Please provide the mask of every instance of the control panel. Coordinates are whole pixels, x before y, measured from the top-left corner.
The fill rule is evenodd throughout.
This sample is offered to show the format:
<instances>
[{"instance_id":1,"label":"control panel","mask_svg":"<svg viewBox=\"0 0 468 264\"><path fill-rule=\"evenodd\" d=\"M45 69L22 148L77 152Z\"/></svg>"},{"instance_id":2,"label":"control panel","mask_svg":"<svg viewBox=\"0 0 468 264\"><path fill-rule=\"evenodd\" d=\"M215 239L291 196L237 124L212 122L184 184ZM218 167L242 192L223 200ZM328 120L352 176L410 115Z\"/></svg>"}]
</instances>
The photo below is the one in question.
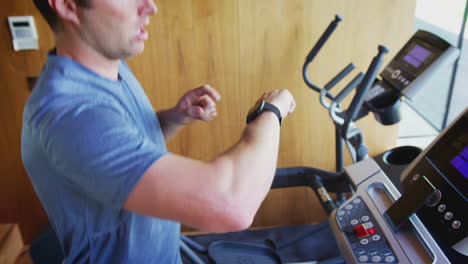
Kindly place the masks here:
<instances>
[{"instance_id":1,"label":"control panel","mask_svg":"<svg viewBox=\"0 0 468 264\"><path fill-rule=\"evenodd\" d=\"M381 231L371 213L360 196L358 196L340 207L336 214L336 220L339 227L346 234L346 238L358 263L399 263L397 258Z\"/></svg>"},{"instance_id":2,"label":"control panel","mask_svg":"<svg viewBox=\"0 0 468 264\"><path fill-rule=\"evenodd\" d=\"M460 261L468 263L468 158L468 108L452 125L411 164L403 174L401 180L404 193L411 194L416 191L414 187L425 176L437 190L416 213L426 227L430 230L433 237L437 239L442 248L451 261L456 263Z\"/></svg>"},{"instance_id":3,"label":"control panel","mask_svg":"<svg viewBox=\"0 0 468 264\"><path fill-rule=\"evenodd\" d=\"M415 159L400 175L401 188L397 189L391 180L373 159L367 159L344 168L349 182L355 191L352 197L330 214L329 222L341 252L347 263L468 263L468 205L467 201L468 187L468 107L451 125L440 134L434 142L421 153Z\"/></svg>"},{"instance_id":4,"label":"control panel","mask_svg":"<svg viewBox=\"0 0 468 264\"><path fill-rule=\"evenodd\" d=\"M468 210L464 197L457 194L457 189L447 182L429 159L425 158L419 162L417 167L412 171L412 176L407 178L402 187L408 190L414 184L421 179L422 175L430 175L431 183L437 188L436 192L417 213L420 218L426 226L430 229L432 233L447 245L454 245L465 238L468 234L467 224Z\"/></svg>"},{"instance_id":5,"label":"control panel","mask_svg":"<svg viewBox=\"0 0 468 264\"><path fill-rule=\"evenodd\" d=\"M425 86L431 83L437 72L452 64L459 57L459 50L443 39L427 31L418 30L408 41L404 46L382 71L367 94L366 93L365 104L366 108L373 112L377 121L384 125L392 125L399 122L401 118L399 110L402 95L411 100L420 90L424 90Z\"/></svg>"},{"instance_id":6,"label":"control panel","mask_svg":"<svg viewBox=\"0 0 468 264\"><path fill-rule=\"evenodd\" d=\"M381 74L384 83L399 91L407 97L411 99L419 88L425 84L439 69L454 61L458 56L459 51L448 42L429 32L421 30L418 30L413 36L398 53L392 61L386 66Z\"/></svg>"}]
</instances>

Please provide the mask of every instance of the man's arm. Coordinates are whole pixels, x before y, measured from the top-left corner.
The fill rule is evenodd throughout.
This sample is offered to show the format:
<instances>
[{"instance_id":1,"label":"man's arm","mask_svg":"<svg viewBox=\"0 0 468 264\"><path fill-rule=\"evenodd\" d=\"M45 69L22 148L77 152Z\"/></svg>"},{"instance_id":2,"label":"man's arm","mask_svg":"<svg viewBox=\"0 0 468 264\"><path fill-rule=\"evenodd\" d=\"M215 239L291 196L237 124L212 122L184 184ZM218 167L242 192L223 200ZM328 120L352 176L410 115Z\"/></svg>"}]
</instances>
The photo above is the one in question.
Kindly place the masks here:
<instances>
[{"instance_id":1,"label":"man's arm","mask_svg":"<svg viewBox=\"0 0 468 264\"><path fill-rule=\"evenodd\" d=\"M245 229L250 225L256 212L269 190L275 172L279 142L280 131L278 119L274 113L267 111L248 124L238 142L226 152L218 156L211 162L202 162L172 154L166 155L157 161L150 167L132 192L124 205L125 209L151 216L179 221L190 226L203 230L213 232L224 232ZM295 103L291 95L287 90L266 93L263 98L278 107L283 117L294 110Z\"/></svg>"},{"instance_id":2,"label":"man's arm","mask_svg":"<svg viewBox=\"0 0 468 264\"><path fill-rule=\"evenodd\" d=\"M157 114L165 140L167 141L177 133L183 127L192 123L196 120L210 121L215 118L217 114L216 109L216 104L220 99L221 97L218 92L208 85L204 85L188 92L181 98L175 107L169 109L158 111Z\"/></svg>"}]
</instances>

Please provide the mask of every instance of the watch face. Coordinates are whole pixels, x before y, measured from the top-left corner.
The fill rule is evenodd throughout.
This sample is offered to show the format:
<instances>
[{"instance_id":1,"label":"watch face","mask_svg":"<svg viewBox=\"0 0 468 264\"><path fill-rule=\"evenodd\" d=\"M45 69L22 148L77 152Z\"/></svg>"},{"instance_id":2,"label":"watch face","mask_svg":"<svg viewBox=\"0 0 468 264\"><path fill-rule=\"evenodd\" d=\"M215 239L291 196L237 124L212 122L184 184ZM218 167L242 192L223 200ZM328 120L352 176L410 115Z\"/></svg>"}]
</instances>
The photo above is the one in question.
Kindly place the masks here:
<instances>
[{"instance_id":1,"label":"watch face","mask_svg":"<svg viewBox=\"0 0 468 264\"><path fill-rule=\"evenodd\" d=\"M253 120L258 116L264 111L270 111L274 113L278 118L280 124L281 126L282 120L281 114L278 108L274 105L269 103L264 100L261 100L256 103L249 111L248 115L247 116L247 123L248 123Z\"/></svg>"},{"instance_id":2,"label":"watch face","mask_svg":"<svg viewBox=\"0 0 468 264\"><path fill-rule=\"evenodd\" d=\"M260 114L263 109L265 102L264 100L261 100L257 102L249 111L248 115L251 115L253 112L257 112L257 115Z\"/></svg>"},{"instance_id":3,"label":"watch face","mask_svg":"<svg viewBox=\"0 0 468 264\"><path fill-rule=\"evenodd\" d=\"M249 111L247 117L247 122L249 122L255 119L263 110L265 103L265 101L263 100L259 100Z\"/></svg>"}]
</instances>

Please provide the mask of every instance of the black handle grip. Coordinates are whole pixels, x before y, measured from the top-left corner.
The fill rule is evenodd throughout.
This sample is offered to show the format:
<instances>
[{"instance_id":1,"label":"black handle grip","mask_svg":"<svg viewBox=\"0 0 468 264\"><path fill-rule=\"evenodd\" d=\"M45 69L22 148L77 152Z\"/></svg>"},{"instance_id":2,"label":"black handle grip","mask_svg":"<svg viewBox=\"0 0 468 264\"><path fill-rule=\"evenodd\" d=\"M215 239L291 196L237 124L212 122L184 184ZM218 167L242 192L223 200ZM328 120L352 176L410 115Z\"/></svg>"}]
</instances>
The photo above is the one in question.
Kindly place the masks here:
<instances>
[{"instance_id":1,"label":"black handle grip","mask_svg":"<svg viewBox=\"0 0 468 264\"><path fill-rule=\"evenodd\" d=\"M272 189L293 187L310 186L311 180L312 175L319 175L325 179L330 181L342 179L344 175L334 172L332 172L310 167L290 167L286 168L280 168L276 169L276 171L271 188Z\"/></svg>"},{"instance_id":2,"label":"black handle grip","mask_svg":"<svg viewBox=\"0 0 468 264\"><path fill-rule=\"evenodd\" d=\"M324 86L324 89L328 91L332 88L339 82L348 75L351 71L355 69L355 65L352 63L351 63L340 72L330 81Z\"/></svg>"},{"instance_id":3,"label":"black handle grip","mask_svg":"<svg viewBox=\"0 0 468 264\"><path fill-rule=\"evenodd\" d=\"M362 81L364 75L363 73L359 73L341 92L336 96L335 100L338 104Z\"/></svg>"},{"instance_id":4,"label":"black handle grip","mask_svg":"<svg viewBox=\"0 0 468 264\"><path fill-rule=\"evenodd\" d=\"M350 123L354 120L364 101L365 96L373 83L383 62L383 56L389 51L388 48L380 44L378 48L378 53L373 59L368 69L367 70L363 80L359 86L356 94L353 99L349 108L346 112L347 114L344 124L342 128L342 135L346 137L349 127Z\"/></svg>"},{"instance_id":5,"label":"black handle grip","mask_svg":"<svg viewBox=\"0 0 468 264\"><path fill-rule=\"evenodd\" d=\"M310 63L316 56L325 43L331 35L336 28L339 22L343 20L342 16L337 14L335 17L334 21L331 22L325 31L306 57L306 63Z\"/></svg>"}]
</instances>

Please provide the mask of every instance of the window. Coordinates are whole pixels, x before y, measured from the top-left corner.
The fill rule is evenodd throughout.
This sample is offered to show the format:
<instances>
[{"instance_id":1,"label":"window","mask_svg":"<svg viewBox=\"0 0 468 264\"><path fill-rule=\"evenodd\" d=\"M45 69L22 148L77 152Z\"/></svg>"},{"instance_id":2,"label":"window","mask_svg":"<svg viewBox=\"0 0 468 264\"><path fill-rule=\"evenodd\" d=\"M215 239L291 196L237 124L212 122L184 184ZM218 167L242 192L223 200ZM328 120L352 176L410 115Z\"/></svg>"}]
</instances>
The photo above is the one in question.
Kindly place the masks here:
<instances>
[{"instance_id":1,"label":"window","mask_svg":"<svg viewBox=\"0 0 468 264\"><path fill-rule=\"evenodd\" d=\"M415 30L421 29L429 31L444 39L460 49L460 57L452 66L441 70L434 78L432 83L420 91L412 101L406 100L405 104L402 108L402 121L400 125L400 134L399 145L415 145L424 148L436 137L438 133L442 130L468 106L468 44L464 40L468 37L466 27L468 1L464 0L448 0L444 1L436 0L418 0L416 8Z\"/></svg>"}]
</instances>

